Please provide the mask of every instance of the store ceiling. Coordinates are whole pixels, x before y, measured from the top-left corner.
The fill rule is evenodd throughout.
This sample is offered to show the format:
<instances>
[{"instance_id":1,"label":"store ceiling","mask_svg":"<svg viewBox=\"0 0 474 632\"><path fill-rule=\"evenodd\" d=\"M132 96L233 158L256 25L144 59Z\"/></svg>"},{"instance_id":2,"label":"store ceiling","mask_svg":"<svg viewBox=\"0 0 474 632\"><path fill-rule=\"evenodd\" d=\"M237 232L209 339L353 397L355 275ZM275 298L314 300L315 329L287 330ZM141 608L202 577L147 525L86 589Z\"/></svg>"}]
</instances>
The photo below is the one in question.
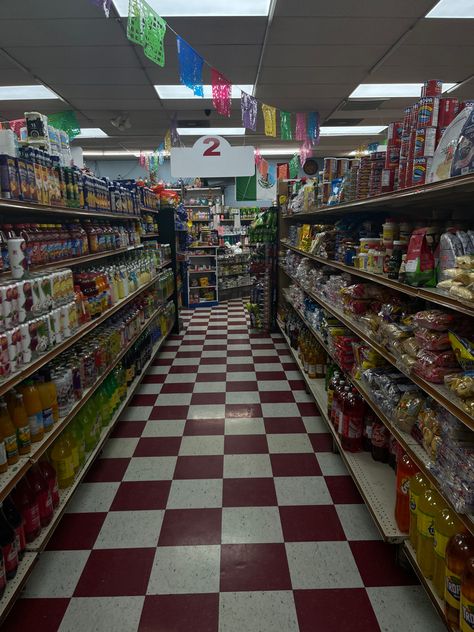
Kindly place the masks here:
<instances>
[{"instance_id":1,"label":"store ceiling","mask_svg":"<svg viewBox=\"0 0 474 632\"><path fill-rule=\"evenodd\" d=\"M358 0L276 0L271 24L267 17L238 17L168 18L169 24L207 60L237 85L256 83L255 94L258 99L286 110L297 111L319 110L323 121L330 119L332 126L342 119L348 124L381 125L400 117L414 99L390 99L369 104L366 109L346 100L359 83L421 82L429 78L438 78L450 82L467 82L452 94L462 98L474 97L474 32L473 19L423 19L436 0ZM192 99L159 102L153 84L179 84L175 37L168 31L166 42L166 66L162 69L151 62L126 38L126 18L104 18L103 12L87 0L3 0L0 21L0 85L19 85L45 83L66 101L0 101L0 118L6 119L20 118L26 109L50 113L74 107L82 127L101 127L111 138L81 140L84 149L154 149L161 141L174 111L180 121L208 121L215 126L240 126L240 100L234 100L231 119L225 120L214 112L208 118L203 110L212 107L210 101ZM317 155L345 155L359 145L376 139L368 137L322 138ZM282 147L283 141L264 137L260 115L259 132L230 140L234 144L251 143L260 147ZM131 128L120 133L109 121L124 112L129 115ZM204 81L210 83L209 71L205 69ZM185 143L190 146L193 137L186 137Z\"/></svg>"}]
</instances>

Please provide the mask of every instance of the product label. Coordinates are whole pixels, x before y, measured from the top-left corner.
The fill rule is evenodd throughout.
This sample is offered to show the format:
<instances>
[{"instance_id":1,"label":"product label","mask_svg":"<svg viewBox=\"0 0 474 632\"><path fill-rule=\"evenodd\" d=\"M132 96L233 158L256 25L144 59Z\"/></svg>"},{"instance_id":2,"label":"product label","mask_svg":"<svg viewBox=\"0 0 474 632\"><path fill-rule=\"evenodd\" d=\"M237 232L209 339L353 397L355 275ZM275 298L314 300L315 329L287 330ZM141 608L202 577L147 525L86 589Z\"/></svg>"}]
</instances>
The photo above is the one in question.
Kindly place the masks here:
<instances>
[{"instance_id":1,"label":"product label","mask_svg":"<svg viewBox=\"0 0 474 632\"><path fill-rule=\"evenodd\" d=\"M45 429L52 427L54 422L53 413L53 409L51 408L47 408L42 410L42 417L43 425Z\"/></svg>"},{"instance_id":2,"label":"product label","mask_svg":"<svg viewBox=\"0 0 474 632\"><path fill-rule=\"evenodd\" d=\"M16 434L12 435L4 438L5 450L6 450L7 460L9 460L18 456L18 447L17 445Z\"/></svg>"},{"instance_id":3,"label":"product label","mask_svg":"<svg viewBox=\"0 0 474 632\"><path fill-rule=\"evenodd\" d=\"M37 504L32 506L32 507L25 509L23 513L25 534L31 533L37 531L40 527L40 517L39 508Z\"/></svg>"},{"instance_id":4,"label":"product label","mask_svg":"<svg viewBox=\"0 0 474 632\"><path fill-rule=\"evenodd\" d=\"M37 495L37 497L39 508L39 512L40 518L45 519L49 518L53 510L52 505L51 495L49 491L49 486L47 491L44 491Z\"/></svg>"},{"instance_id":5,"label":"product label","mask_svg":"<svg viewBox=\"0 0 474 632\"><path fill-rule=\"evenodd\" d=\"M30 434L30 425L17 428L16 435L17 433L17 438L18 446L20 450L30 447L31 443Z\"/></svg>"},{"instance_id":6,"label":"product label","mask_svg":"<svg viewBox=\"0 0 474 632\"><path fill-rule=\"evenodd\" d=\"M448 569L446 569L445 599L446 603L458 611L460 606L461 586L461 577Z\"/></svg>"},{"instance_id":7,"label":"product label","mask_svg":"<svg viewBox=\"0 0 474 632\"><path fill-rule=\"evenodd\" d=\"M446 535L442 534L435 530L434 539L434 543L435 553L439 556L444 559L445 555L446 548L450 538Z\"/></svg>"},{"instance_id":8,"label":"product label","mask_svg":"<svg viewBox=\"0 0 474 632\"><path fill-rule=\"evenodd\" d=\"M58 481L63 481L70 478L74 475L74 465L72 457L55 461L54 465L57 473Z\"/></svg>"},{"instance_id":9,"label":"product label","mask_svg":"<svg viewBox=\"0 0 474 632\"><path fill-rule=\"evenodd\" d=\"M0 466L4 465L7 461L5 446L3 442L1 442L0 447Z\"/></svg>"},{"instance_id":10,"label":"product label","mask_svg":"<svg viewBox=\"0 0 474 632\"><path fill-rule=\"evenodd\" d=\"M472 632L474 629L474 602L473 602L466 598L464 594L461 594L460 609L460 628L461 632Z\"/></svg>"},{"instance_id":11,"label":"product label","mask_svg":"<svg viewBox=\"0 0 474 632\"><path fill-rule=\"evenodd\" d=\"M430 538L434 537L434 517L423 512L418 509L417 523L417 528L420 535L425 537Z\"/></svg>"},{"instance_id":12,"label":"product label","mask_svg":"<svg viewBox=\"0 0 474 632\"><path fill-rule=\"evenodd\" d=\"M400 481L400 492L405 495L409 494L410 484L410 480L407 476Z\"/></svg>"},{"instance_id":13,"label":"product label","mask_svg":"<svg viewBox=\"0 0 474 632\"><path fill-rule=\"evenodd\" d=\"M43 416L41 411L35 414L28 417L28 420L30 431L31 438L39 434L40 434L43 428Z\"/></svg>"},{"instance_id":14,"label":"product label","mask_svg":"<svg viewBox=\"0 0 474 632\"><path fill-rule=\"evenodd\" d=\"M18 566L18 555L15 540L13 542L6 545L2 547L4 559L5 566L5 570L7 575L10 573L15 571Z\"/></svg>"},{"instance_id":15,"label":"product label","mask_svg":"<svg viewBox=\"0 0 474 632\"><path fill-rule=\"evenodd\" d=\"M411 488L410 490L410 511L412 512L416 512L418 501L419 495L415 493Z\"/></svg>"}]
</instances>

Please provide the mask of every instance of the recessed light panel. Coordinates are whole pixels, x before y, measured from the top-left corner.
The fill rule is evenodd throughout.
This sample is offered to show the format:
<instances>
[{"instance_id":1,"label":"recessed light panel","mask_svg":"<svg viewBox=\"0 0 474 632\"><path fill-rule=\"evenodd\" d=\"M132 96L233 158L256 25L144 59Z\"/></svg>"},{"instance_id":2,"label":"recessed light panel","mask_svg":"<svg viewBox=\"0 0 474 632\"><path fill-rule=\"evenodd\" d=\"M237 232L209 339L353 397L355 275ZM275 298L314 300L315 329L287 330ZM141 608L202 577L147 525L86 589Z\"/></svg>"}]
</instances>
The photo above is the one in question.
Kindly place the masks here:
<instances>
[{"instance_id":1,"label":"recessed light panel","mask_svg":"<svg viewBox=\"0 0 474 632\"><path fill-rule=\"evenodd\" d=\"M45 86L36 84L34 85L8 86L0 86L0 101L15 100L33 100L56 99L60 98L51 90Z\"/></svg>"},{"instance_id":2,"label":"recessed light panel","mask_svg":"<svg viewBox=\"0 0 474 632\"><path fill-rule=\"evenodd\" d=\"M386 84L361 84L349 95L349 99L384 98L397 98L420 97L422 87L424 83L388 83ZM452 89L456 84L454 83L443 83L443 92Z\"/></svg>"},{"instance_id":3,"label":"recessed light panel","mask_svg":"<svg viewBox=\"0 0 474 632\"><path fill-rule=\"evenodd\" d=\"M245 128L240 128L224 127L220 128L216 127L208 127L210 128L202 127L178 128L177 127L177 131L180 136L197 136L213 134L223 136L241 136L245 135Z\"/></svg>"},{"instance_id":4,"label":"recessed light panel","mask_svg":"<svg viewBox=\"0 0 474 632\"><path fill-rule=\"evenodd\" d=\"M269 11L270 0L234 0L234 3L227 0L148 0L148 4L161 16L166 17L209 17L216 16L227 17L250 16L267 16ZM128 0L113 0L115 6L117 10L122 17L127 17L129 5Z\"/></svg>"},{"instance_id":5,"label":"recessed light panel","mask_svg":"<svg viewBox=\"0 0 474 632\"><path fill-rule=\"evenodd\" d=\"M457 19L470 19L474 18L474 4L473 0L440 0L434 7L425 17L428 18L443 18L447 19L452 18Z\"/></svg>"},{"instance_id":6,"label":"recessed light panel","mask_svg":"<svg viewBox=\"0 0 474 632\"><path fill-rule=\"evenodd\" d=\"M203 85L203 89L204 97L197 96L186 86L179 84L175 85L155 85L154 87L160 99L167 100L175 99L179 100L190 99L212 99L212 85ZM242 90L251 95L254 88L254 85L242 85L240 86L232 86L232 90L231 95L233 99L241 98L241 90Z\"/></svg>"},{"instance_id":7,"label":"recessed light panel","mask_svg":"<svg viewBox=\"0 0 474 632\"><path fill-rule=\"evenodd\" d=\"M98 138L109 137L101 128L81 128L80 134L75 137L75 139Z\"/></svg>"},{"instance_id":8,"label":"recessed light panel","mask_svg":"<svg viewBox=\"0 0 474 632\"><path fill-rule=\"evenodd\" d=\"M372 135L380 133L387 128L387 125L371 126L324 126L320 128L320 136L345 136Z\"/></svg>"}]
</instances>

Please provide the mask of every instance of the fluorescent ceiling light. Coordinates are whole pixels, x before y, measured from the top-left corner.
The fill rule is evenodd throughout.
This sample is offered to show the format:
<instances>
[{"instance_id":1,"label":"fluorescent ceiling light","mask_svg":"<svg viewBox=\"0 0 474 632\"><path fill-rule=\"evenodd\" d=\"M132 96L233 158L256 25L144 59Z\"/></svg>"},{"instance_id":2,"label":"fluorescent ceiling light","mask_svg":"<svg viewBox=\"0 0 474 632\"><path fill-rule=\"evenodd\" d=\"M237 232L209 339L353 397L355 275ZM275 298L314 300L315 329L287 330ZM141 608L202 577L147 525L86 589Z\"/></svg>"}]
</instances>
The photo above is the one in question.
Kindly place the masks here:
<instances>
[{"instance_id":1,"label":"fluorescent ceiling light","mask_svg":"<svg viewBox=\"0 0 474 632\"><path fill-rule=\"evenodd\" d=\"M141 155L150 155L155 152L149 150L143 151L136 149L130 150L83 150L83 157L128 157L132 159ZM164 156L167 157L169 156L169 152L164 151Z\"/></svg>"},{"instance_id":2,"label":"fluorescent ceiling light","mask_svg":"<svg viewBox=\"0 0 474 632\"><path fill-rule=\"evenodd\" d=\"M361 84L349 95L349 99L368 98L385 98L408 97L420 97L421 91L424 84L422 83L388 83L386 84ZM456 83L443 83L443 91L451 90L456 84Z\"/></svg>"},{"instance_id":3,"label":"fluorescent ceiling light","mask_svg":"<svg viewBox=\"0 0 474 632\"><path fill-rule=\"evenodd\" d=\"M52 99L59 99L59 97L51 90L45 86L36 84L34 85L6 86L0 86L0 101L13 100L29 100Z\"/></svg>"},{"instance_id":4,"label":"fluorescent ceiling light","mask_svg":"<svg viewBox=\"0 0 474 632\"><path fill-rule=\"evenodd\" d=\"M234 2L230 2L227 0L148 0L148 4L161 16L166 17L198 17L221 16L225 17L250 16L267 16L269 12L270 0L238 0ZM128 12L129 4L128 0L113 0L115 6L121 17L128 17Z\"/></svg>"},{"instance_id":5,"label":"fluorescent ceiling light","mask_svg":"<svg viewBox=\"0 0 474 632\"><path fill-rule=\"evenodd\" d=\"M387 128L387 125L369 126L371 125L363 125L359 126L322 126L320 129L320 136L356 136L360 135L367 136L378 134Z\"/></svg>"},{"instance_id":6,"label":"fluorescent ceiling light","mask_svg":"<svg viewBox=\"0 0 474 632\"><path fill-rule=\"evenodd\" d=\"M300 147L289 147L287 148L277 147L275 148L260 148L260 155L269 156L274 155L283 156L287 156L285 155L291 156L295 154L295 153L299 153Z\"/></svg>"},{"instance_id":7,"label":"fluorescent ceiling light","mask_svg":"<svg viewBox=\"0 0 474 632\"><path fill-rule=\"evenodd\" d=\"M459 18L463 19L474 18L474 4L473 0L440 0L425 17L428 18Z\"/></svg>"},{"instance_id":8,"label":"fluorescent ceiling light","mask_svg":"<svg viewBox=\"0 0 474 632\"><path fill-rule=\"evenodd\" d=\"M81 128L80 134L75 137L75 139L94 138L99 138L108 137L108 134L104 132L101 128Z\"/></svg>"},{"instance_id":9,"label":"fluorescent ceiling light","mask_svg":"<svg viewBox=\"0 0 474 632\"><path fill-rule=\"evenodd\" d=\"M154 87L160 99L202 99L202 97L195 96L192 90L185 86L180 84L176 85L155 85ZM254 85L248 85L234 86L233 84L231 94L232 98L236 99L241 97L241 89L249 94L253 94ZM204 98L212 99L212 85L203 85Z\"/></svg>"},{"instance_id":10,"label":"fluorescent ceiling light","mask_svg":"<svg viewBox=\"0 0 474 632\"><path fill-rule=\"evenodd\" d=\"M177 128L177 131L180 136L197 136L213 134L217 135L226 136L241 136L245 135L246 129L241 127L212 127L208 128L197 127L193 128Z\"/></svg>"}]
</instances>

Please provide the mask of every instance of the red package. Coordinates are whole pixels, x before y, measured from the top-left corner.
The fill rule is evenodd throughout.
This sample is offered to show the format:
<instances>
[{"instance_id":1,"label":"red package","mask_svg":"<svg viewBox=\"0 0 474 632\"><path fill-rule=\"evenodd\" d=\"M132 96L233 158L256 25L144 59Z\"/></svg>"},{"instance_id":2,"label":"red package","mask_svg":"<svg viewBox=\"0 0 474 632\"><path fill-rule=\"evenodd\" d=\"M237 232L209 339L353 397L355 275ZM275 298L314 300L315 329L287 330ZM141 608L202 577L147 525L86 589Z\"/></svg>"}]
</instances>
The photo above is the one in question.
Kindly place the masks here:
<instances>
[{"instance_id":1,"label":"red package","mask_svg":"<svg viewBox=\"0 0 474 632\"><path fill-rule=\"evenodd\" d=\"M416 340L422 350L433 351L443 351L451 348L450 341L447 332L442 332L434 331L423 328L417 328L414 333Z\"/></svg>"},{"instance_id":2,"label":"red package","mask_svg":"<svg viewBox=\"0 0 474 632\"><path fill-rule=\"evenodd\" d=\"M439 351L435 352L426 350L420 350L417 354L417 364L420 363L428 367L438 367L459 368L459 364L452 350Z\"/></svg>"},{"instance_id":3,"label":"red package","mask_svg":"<svg viewBox=\"0 0 474 632\"><path fill-rule=\"evenodd\" d=\"M444 383L444 377L447 375L458 372L455 369L448 367L439 367L432 365L427 365L421 362L417 361L413 368L414 373L418 375L424 379L432 383L440 384ZM461 372L460 368L459 372Z\"/></svg>"},{"instance_id":4,"label":"red package","mask_svg":"<svg viewBox=\"0 0 474 632\"><path fill-rule=\"evenodd\" d=\"M454 314L438 309L431 309L427 310L423 310L416 313L413 318L413 323L418 327L439 331L446 331L454 325L456 320Z\"/></svg>"}]
</instances>

